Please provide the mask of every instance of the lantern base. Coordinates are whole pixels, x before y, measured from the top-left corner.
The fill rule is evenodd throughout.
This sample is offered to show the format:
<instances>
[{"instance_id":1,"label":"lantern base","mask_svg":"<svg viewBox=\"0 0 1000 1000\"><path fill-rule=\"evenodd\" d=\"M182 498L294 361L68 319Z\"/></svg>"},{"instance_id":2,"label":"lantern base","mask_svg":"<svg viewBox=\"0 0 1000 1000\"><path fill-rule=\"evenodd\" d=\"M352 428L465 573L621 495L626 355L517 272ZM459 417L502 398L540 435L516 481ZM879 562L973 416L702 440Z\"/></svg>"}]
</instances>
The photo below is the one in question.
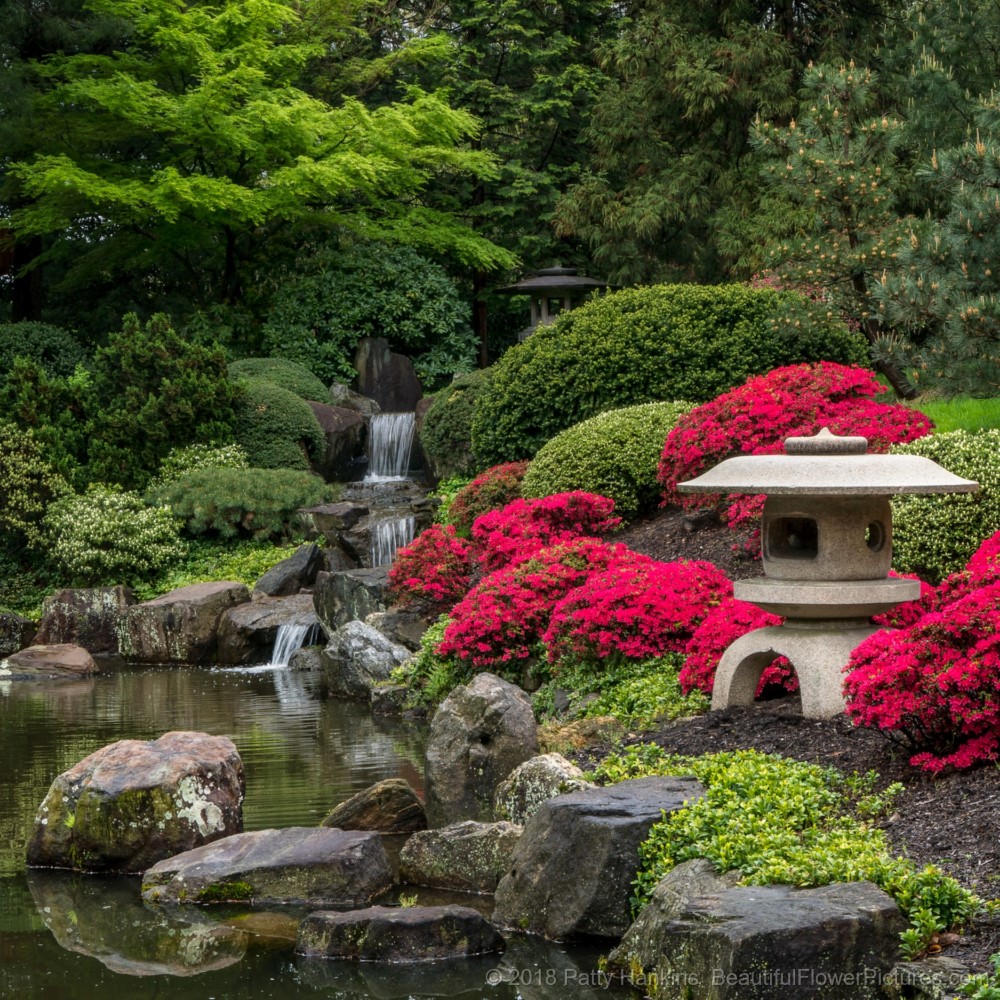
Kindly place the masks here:
<instances>
[{"instance_id":1,"label":"lantern base","mask_svg":"<svg viewBox=\"0 0 1000 1000\"><path fill-rule=\"evenodd\" d=\"M832 718L844 712L843 671L854 649L879 628L869 625L844 628L802 628L775 626L758 629L743 636L729 646L718 665L712 692L712 710L752 704L762 672L779 656L785 656L795 669L800 688L803 717L815 719Z\"/></svg>"}]
</instances>

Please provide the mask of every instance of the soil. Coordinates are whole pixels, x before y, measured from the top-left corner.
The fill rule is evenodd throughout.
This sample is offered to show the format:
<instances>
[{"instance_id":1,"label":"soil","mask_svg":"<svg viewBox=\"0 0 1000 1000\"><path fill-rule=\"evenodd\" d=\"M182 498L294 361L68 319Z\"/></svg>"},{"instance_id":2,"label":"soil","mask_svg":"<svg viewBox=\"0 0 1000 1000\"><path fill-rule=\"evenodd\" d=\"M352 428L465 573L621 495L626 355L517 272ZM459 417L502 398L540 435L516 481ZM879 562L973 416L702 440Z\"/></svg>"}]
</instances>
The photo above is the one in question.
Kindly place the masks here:
<instances>
[{"instance_id":1,"label":"soil","mask_svg":"<svg viewBox=\"0 0 1000 1000\"><path fill-rule=\"evenodd\" d=\"M1000 766L986 766L973 770L932 776L908 766L908 753L876 731L855 728L845 716L823 721L802 719L797 697L789 696L669 724L644 733L629 734L624 742L655 742L673 753L692 755L746 748L837 768L846 773L876 771L883 787L897 780L906 787L895 803L895 812L881 824L895 853L909 857L916 865L935 864L986 900L1000 897ZM668 509L631 525L614 538L657 559L709 559L735 579L761 575L760 562L733 550L734 534L718 521L691 527L677 509ZM959 940L944 952L977 973L989 968L989 956L1000 951L1000 918L984 918L967 927ZM610 747L593 747L589 752L590 763L610 752Z\"/></svg>"}]
</instances>

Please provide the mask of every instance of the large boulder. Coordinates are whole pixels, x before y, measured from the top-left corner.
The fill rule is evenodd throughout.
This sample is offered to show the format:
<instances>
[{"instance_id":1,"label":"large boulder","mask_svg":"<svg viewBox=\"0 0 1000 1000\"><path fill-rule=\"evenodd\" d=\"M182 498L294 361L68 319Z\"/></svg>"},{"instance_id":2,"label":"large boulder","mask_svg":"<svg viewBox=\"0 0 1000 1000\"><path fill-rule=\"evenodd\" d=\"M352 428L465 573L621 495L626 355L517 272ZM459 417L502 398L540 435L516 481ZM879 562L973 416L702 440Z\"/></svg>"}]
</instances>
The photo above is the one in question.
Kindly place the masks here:
<instances>
[{"instance_id":1,"label":"large boulder","mask_svg":"<svg viewBox=\"0 0 1000 1000\"><path fill-rule=\"evenodd\" d=\"M253 588L254 599L264 596L277 597L296 595L301 590L312 585L323 564L321 549L312 543L299 546L292 555L273 566L256 581Z\"/></svg>"},{"instance_id":2,"label":"large boulder","mask_svg":"<svg viewBox=\"0 0 1000 1000\"><path fill-rule=\"evenodd\" d=\"M121 586L75 589L62 589L45 598L42 607L42 615L33 643L40 645L72 643L83 647L92 653L118 653L117 623L124 610L137 602L130 589Z\"/></svg>"},{"instance_id":3,"label":"large boulder","mask_svg":"<svg viewBox=\"0 0 1000 1000\"><path fill-rule=\"evenodd\" d=\"M144 663L166 663L189 665L211 662L216 652L218 621L228 608L250 601L249 591L243 583L227 581L195 584L177 589L151 600L125 609L118 623L119 650L124 659Z\"/></svg>"},{"instance_id":4,"label":"large boulder","mask_svg":"<svg viewBox=\"0 0 1000 1000\"><path fill-rule=\"evenodd\" d=\"M336 806L322 822L322 826L350 830L371 830L389 834L410 833L426 829L427 821L423 806L416 794L403 778L392 778L381 781L358 793Z\"/></svg>"},{"instance_id":5,"label":"large boulder","mask_svg":"<svg viewBox=\"0 0 1000 1000\"><path fill-rule=\"evenodd\" d=\"M318 631L319 622L314 609L311 594L298 594L288 597L266 597L233 607L223 612L218 622L216 659L220 663L233 664L269 661L280 629L284 626L295 628L304 639L311 630Z\"/></svg>"},{"instance_id":6,"label":"large boulder","mask_svg":"<svg viewBox=\"0 0 1000 1000\"><path fill-rule=\"evenodd\" d=\"M358 391L376 402L381 413L412 412L423 395L423 390L410 359L405 356L391 351L387 339L366 337L359 340L354 366L358 373Z\"/></svg>"},{"instance_id":7,"label":"large boulder","mask_svg":"<svg viewBox=\"0 0 1000 1000\"><path fill-rule=\"evenodd\" d=\"M57 645L32 646L11 654L0 662L0 679L32 680L37 679L73 679L90 676L98 671L89 651L78 645L66 643Z\"/></svg>"},{"instance_id":8,"label":"large boulder","mask_svg":"<svg viewBox=\"0 0 1000 1000\"><path fill-rule=\"evenodd\" d=\"M149 902L186 903L241 902L257 906L291 904L318 907L358 907L366 905L392 887L392 869L381 838L377 833L318 828L292 827L242 833L161 861L143 873L142 897Z\"/></svg>"},{"instance_id":9,"label":"large boulder","mask_svg":"<svg viewBox=\"0 0 1000 1000\"><path fill-rule=\"evenodd\" d=\"M329 395L331 404L336 407L355 411L367 417L374 415L380 412L379 406L373 399L355 392L344 384L334 382L329 388Z\"/></svg>"},{"instance_id":10,"label":"large boulder","mask_svg":"<svg viewBox=\"0 0 1000 1000\"><path fill-rule=\"evenodd\" d=\"M378 631L360 621L350 621L334 632L321 655L324 680L328 694L338 697L369 702L373 688L388 679L393 669L405 662L411 655L407 649L392 643Z\"/></svg>"},{"instance_id":11,"label":"large boulder","mask_svg":"<svg viewBox=\"0 0 1000 1000\"><path fill-rule=\"evenodd\" d=\"M314 591L314 604L318 617L330 633L347 623L356 620L362 621L375 612L385 610L387 605L387 581L388 567L377 567L342 571L330 574L318 581Z\"/></svg>"},{"instance_id":12,"label":"large boulder","mask_svg":"<svg viewBox=\"0 0 1000 1000\"><path fill-rule=\"evenodd\" d=\"M666 984L695 985L702 1000L783 1000L788 997L834 1000L872 1000L883 997L882 984L892 968L899 949L899 935L906 923L892 899L871 882L840 883L813 889L797 889L787 885L737 886L716 876L706 861L694 861L678 867L658 884L652 899L610 958L617 966L648 973L647 980L660 983L662 996L673 995Z\"/></svg>"},{"instance_id":13,"label":"large boulder","mask_svg":"<svg viewBox=\"0 0 1000 1000\"><path fill-rule=\"evenodd\" d=\"M638 850L653 825L663 817L704 796L704 788L692 778L653 777L632 780L604 788L593 787L546 800L528 821L513 856L511 868L497 887L494 921L499 926L533 932L558 941L581 935L619 938L631 925L630 900L639 865Z\"/></svg>"},{"instance_id":14,"label":"large boulder","mask_svg":"<svg viewBox=\"0 0 1000 1000\"><path fill-rule=\"evenodd\" d=\"M161 859L241 831L245 782L242 762L234 744L227 738L195 732L170 732L154 741L124 740L98 750L55 779L37 813L26 856L29 866L67 868L84 871L138 873Z\"/></svg>"},{"instance_id":15,"label":"large boulder","mask_svg":"<svg viewBox=\"0 0 1000 1000\"><path fill-rule=\"evenodd\" d=\"M36 632L35 622L14 613L0 613L0 657L5 657L26 647L32 642Z\"/></svg>"},{"instance_id":16,"label":"large boulder","mask_svg":"<svg viewBox=\"0 0 1000 1000\"><path fill-rule=\"evenodd\" d=\"M407 840L400 853L400 880L414 885L448 889L472 893L491 894L495 892L500 879L510 866L513 853L523 829L509 822L487 823L465 821L442 828L416 833Z\"/></svg>"},{"instance_id":17,"label":"large boulder","mask_svg":"<svg viewBox=\"0 0 1000 1000\"><path fill-rule=\"evenodd\" d=\"M414 652L420 649L422 638L430 624L424 617L414 612L393 610L385 612L378 612L368 615L364 622L376 629L394 643L405 647Z\"/></svg>"},{"instance_id":18,"label":"large boulder","mask_svg":"<svg viewBox=\"0 0 1000 1000\"><path fill-rule=\"evenodd\" d=\"M490 673L480 673L469 684L455 688L439 707L433 718L426 748L425 779L426 807L430 826L438 827L466 819L489 822L493 820L493 799L498 785L519 765L538 753L537 729L530 701L522 690Z\"/></svg>"},{"instance_id":19,"label":"large boulder","mask_svg":"<svg viewBox=\"0 0 1000 1000\"><path fill-rule=\"evenodd\" d=\"M368 516L370 509L366 504L350 501L342 501L336 503L324 504L299 509L298 513L311 523L315 531L324 538L328 545L336 545L342 532L349 530L363 518Z\"/></svg>"},{"instance_id":20,"label":"large boulder","mask_svg":"<svg viewBox=\"0 0 1000 1000\"><path fill-rule=\"evenodd\" d=\"M534 757L518 766L497 788L494 800L494 811L497 816L522 826L534 814L543 802L558 795L580 790L592 785L585 780L582 770L558 753L551 753Z\"/></svg>"},{"instance_id":21,"label":"large boulder","mask_svg":"<svg viewBox=\"0 0 1000 1000\"><path fill-rule=\"evenodd\" d=\"M410 963L462 957L499 952L503 945L502 938L478 911L465 907L451 905L438 907L374 907L346 913L322 912L310 914L300 926L295 950L299 955L332 959L351 959L365 962Z\"/></svg>"},{"instance_id":22,"label":"large boulder","mask_svg":"<svg viewBox=\"0 0 1000 1000\"><path fill-rule=\"evenodd\" d=\"M328 482L349 479L352 463L364 453L367 436L367 418L356 410L310 401L308 403L324 434L325 444L324 454L313 459L312 464L313 470Z\"/></svg>"}]
</instances>

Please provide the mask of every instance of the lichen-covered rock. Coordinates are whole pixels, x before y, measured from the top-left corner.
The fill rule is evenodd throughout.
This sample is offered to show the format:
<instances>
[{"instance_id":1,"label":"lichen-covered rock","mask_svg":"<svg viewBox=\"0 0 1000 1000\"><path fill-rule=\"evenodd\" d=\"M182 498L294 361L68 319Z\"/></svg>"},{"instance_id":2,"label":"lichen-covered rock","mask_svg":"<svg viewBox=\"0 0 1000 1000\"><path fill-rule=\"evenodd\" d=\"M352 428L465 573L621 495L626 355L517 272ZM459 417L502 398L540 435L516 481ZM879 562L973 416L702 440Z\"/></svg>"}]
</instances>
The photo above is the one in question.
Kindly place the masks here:
<instances>
[{"instance_id":1,"label":"lichen-covered rock","mask_svg":"<svg viewBox=\"0 0 1000 1000\"><path fill-rule=\"evenodd\" d=\"M456 890L464 892L487 894L495 892L499 881L509 868L514 850L522 832L522 828L509 822L487 823L464 821L443 828L416 833L407 840L400 853L400 876L402 881L415 885Z\"/></svg>"},{"instance_id":2,"label":"lichen-covered rock","mask_svg":"<svg viewBox=\"0 0 1000 1000\"><path fill-rule=\"evenodd\" d=\"M142 896L149 902L190 903L240 902L256 906L288 904L328 907L357 907L367 905L391 887L393 879L391 866L379 833L317 828L292 827L239 834L161 861L143 874Z\"/></svg>"},{"instance_id":3,"label":"lichen-covered rock","mask_svg":"<svg viewBox=\"0 0 1000 1000\"><path fill-rule=\"evenodd\" d=\"M319 912L308 915L300 927L295 950L298 955L336 959L350 959L368 962L407 963L463 957L497 952L502 949L503 939L477 910L451 905L439 907L418 906L402 908L374 907L346 913Z\"/></svg>"},{"instance_id":4,"label":"lichen-covered rock","mask_svg":"<svg viewBox=\"0 0 1000 1000\"><path fill-rule=\"evenodd\" d=\"M498 785L519 765L537 754L537 729L530 701L521 689L490 673L480 673L469 684L455 688L439 707L432 720L425 756L425 804L430 825L435 828L466 819L489 822L493 820L493 799Z\"/></svg>"},{"instance_id":5,"label":"lichen-covered rock","mask_svg":"<svg viewBox=\"0 0 1000 1000\"><path fill-rule=\"evenodd\" d=\"M295 595L302 589L311 585L315 580L317 572L322 568L323 562L320 548L314 544L305 544L298 547L290 557L274 565L257 580L253 588L253 595L255 599L262 596L279 597Z\"/></svg>"},{"instance_id":6,"label":"lichen-covered rock","mask_svg":"<svg viewBox=\"0 0 1000 1000\"><path fill-rule=\"evenodd\" d=\"M416 794L403 778L393 778L381 781L363 790L336 806L322 822L321 826L350 830L369 830L389 834L404 834L426 829L427 821L423 806Z\"/></svg>"},{"instance_id":7,"label":"lichen-covered rock","mask_svg":"<svg viewBox=\"0 0 1000 1000\"><path fill-rule=\"evenodd\" d=\"M333 633L327 646L321 655L324 678L328 692L331 696L370 702L372 689L377 685L388 680L392 670L408 660L411 654L406 648L392 643L378 631L361 621L350 621Z\"/></svg>"},{"instance_id":8,"label":"lichen-covered rock","mask_svg":"<svg viewBox=\"0 0 1000 1000\"><path fill-rule=\"evenodd\" d=\"M558 753L550 753L535 757L518 766L498 787L494 799L494 810L496 815L522 826L543 802L558 795L580 790L592 785L584 779L583 771Z\"/></svg>"},{"instance_id":9,"label":"lichen-covered rock","mask_svg":"<svg viewBox=\"0 0 1000 1000\"><path fill-rule=\"evenodd\" d=\"M630 900L639 865L638 848L661 818L704 796L704 788L693 778L652 777L631 780L607 787L594 787L545 800L526 824L507 873L498 885L493 920L498 926L533 932L557 941L580 936L620 937L631 925Z\"/></svg>"},{"instance_id":10,"label":"lichen-covered rock","mask_svg":"<svg viewBox=\"0 0 1000 1000\"><path fill-rule=\"evenodd\" d=\"M372 399L354 391L344 384L334 382L329 388L329 394L332 405L343 408L353 410L369 417L381 412L379 405Z\"/></svg>"},{"instance_id":11,"label":"lichen-covered rock","mask_svg":"<svg viewBox=\"0 0 1000 1000\"><path fill-rule=\"evenodd\" d=\"M68 644L33 646L20 650L0 661L0 680L70 679L88 677L97 672L95 663L89 652L80 646Z\"/></svg>"},{"instance_id":12,"label":"lichen-covered rock","mask_svg":"<svg viewBox=\"0 0 1000 1000\"><path fill-rule=\"evenodd\" d=\"M137 603L131 589L120 586L60 590L46 597L42 606L42 614L34 640L36 645L46 645L72 643L81 646L91 653L118 653L117 623L124 610Z\"/></svg>"},{"instance_id":13,"label":"lichen-covered rock","mask_svg":"<svg viewBox=\"0 0 1000 1000\"><path fill-rule=\"evenodd\" d=\"M124 740L98 750L55 779L37 813L26 856L29 866L67 868L84 871L138 873L161 859L241 831L245 782L242 762L234 744L227 738L195 732L170 732L154 741Z\"/></svg>"},{"instance_id":14,"label":"lichen-covered rock","mask_svg":"<svg viewBox=\"0 0 1000 1000\"><path fill-rule=\"evenodd\" d=\"M223 612L218 622L216 659L220 663L233 664L240 663L267 662L271 655L279 629L283 626L300 626L318 631L319 623L313 607L312 595L307 593L284 597L262 597L251 602L237 605Z\"/></svg>"},{"instance_id":15,"label":"lichen-covered rock","mask_svg":"<svg viewBox=\"0 0 1000 1000\"><path fill-rule=\"evenodd\" d=\"M5 657L26 647L31 643L36 633L35 623L28 619L14 613L0 613L0 657Z\"/></svg>"},{"instance_id":16,"label":"lichen-covered rock","mask_svg":"<svg viewBox=\"0 0 1000 1000\"><path fill-rule=\"evenodd\" d=\"M196 584L180 588L146 602L127 608L119 620L117 628L120 654L127 660L143 663L167 663L187 665L211 662L215 654L217 642L216 632L220 616L229 608L250 601L249 591L243 583L228 581Z\"/></svg>"},{"instance_id":17,"label":"lichen-covered rock","mask_svg":"<svg viewBox=\"0 0 1000 1000\"><path fill-rule=\"evenodd\" d=\"M658 885L652 901L629 930L610 959L619 966L648 973L647 981L665 985L653 995L668 997L676 995L667 983L699 982L698 997L707 1000L783 1000L790 995L828 1000L875 1000L883 997L882 984L893 966L905 922L891 897L870 882L841 883L813 889L797 889L788 885L738 886L716 877L700 862L690 862L669 873Z\"/></svg>"}]
</instances>

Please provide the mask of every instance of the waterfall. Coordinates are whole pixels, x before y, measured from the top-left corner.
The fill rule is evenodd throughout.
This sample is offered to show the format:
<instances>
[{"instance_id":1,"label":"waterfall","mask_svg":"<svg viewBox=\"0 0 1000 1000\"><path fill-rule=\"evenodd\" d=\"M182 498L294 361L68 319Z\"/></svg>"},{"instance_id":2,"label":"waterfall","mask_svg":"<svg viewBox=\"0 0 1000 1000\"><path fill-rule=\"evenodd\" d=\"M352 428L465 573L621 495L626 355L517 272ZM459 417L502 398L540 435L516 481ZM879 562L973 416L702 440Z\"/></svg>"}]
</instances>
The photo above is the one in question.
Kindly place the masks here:
<instances>
[{"instance_id":1,"label":"waterfall","mask_svg":"<svg viewBox=\"0 0 1000 1000\"><path fill-rule=\"evenodd\" d=\"M411 412L375 414L370 418L368 453L369 461L365 482L374 482L406 479L409 467L410 455L415 426L415 414Z\"/></svg>"},{"instance_id":2,"label":"waterfall","mask_svg":"<svg viewBox=\"0 0 1000 1000\"><path fill-rule=\"evenodd\" d=\"M314 622L305 624L287 624L279 626L277 632L269 666L276 668L287 668L292 654L301 647L312 641L318 628L318 624Z\"/></svg>"},{"instance_id":3,"label":"waterfall","mask_svg":"<svg viewBox=\"0 0 1000 1000\"><path fill-rule=\"evenodd\" d=\"M398 549L413 541L415 534L415 517L411 516L388 518L377 521L370 526L370 561L372 567L391 565Z\"/></svg>"}]
</instances>

